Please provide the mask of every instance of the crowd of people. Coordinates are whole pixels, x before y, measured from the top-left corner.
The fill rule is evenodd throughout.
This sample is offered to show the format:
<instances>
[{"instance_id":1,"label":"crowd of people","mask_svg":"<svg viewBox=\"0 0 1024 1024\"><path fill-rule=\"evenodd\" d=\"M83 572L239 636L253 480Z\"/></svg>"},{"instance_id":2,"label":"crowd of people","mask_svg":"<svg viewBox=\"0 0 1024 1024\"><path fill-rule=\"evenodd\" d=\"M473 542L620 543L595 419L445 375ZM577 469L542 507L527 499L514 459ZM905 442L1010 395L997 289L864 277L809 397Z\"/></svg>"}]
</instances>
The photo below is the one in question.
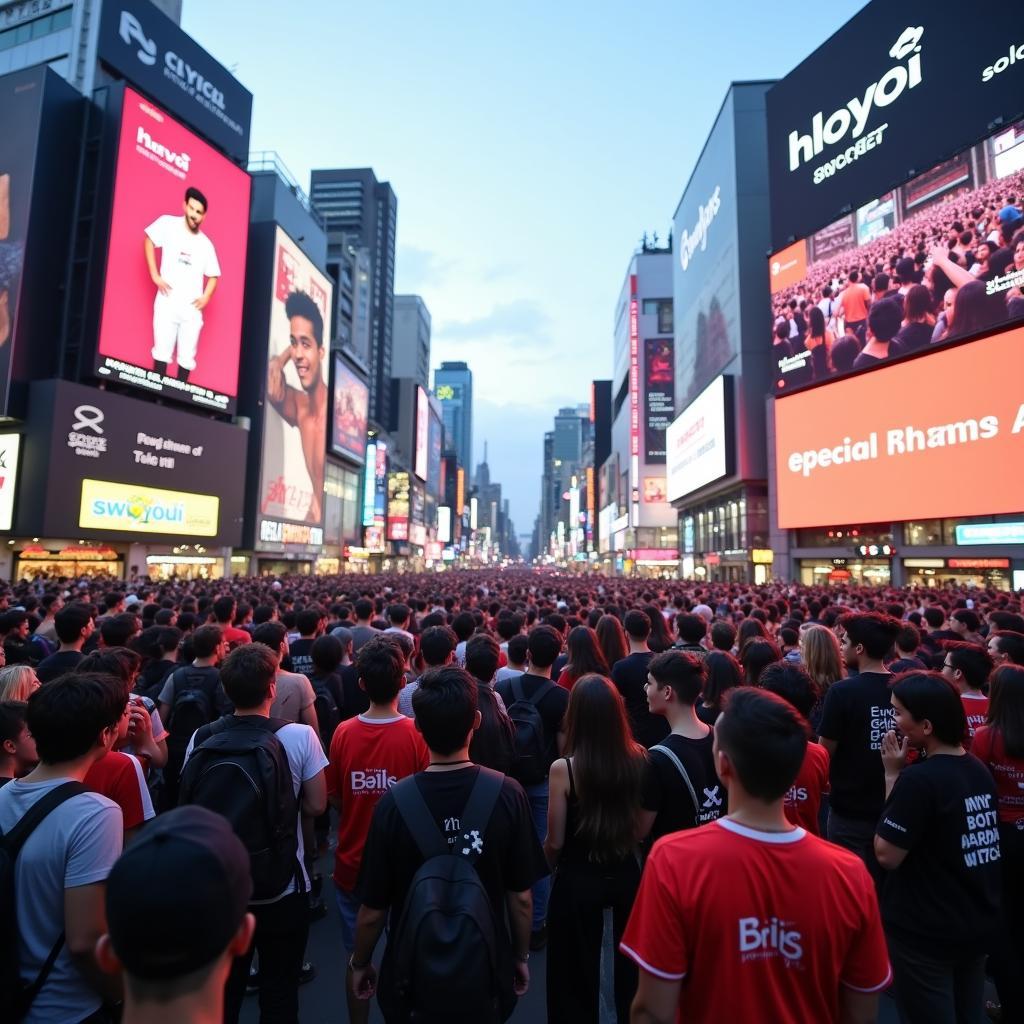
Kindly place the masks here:
<instances>
[{"instance_id":1,"label":"crowd of people","mask_svg":"<svg viewBox=\"0 0 1024 1024\"><path fill-rule=\"evenodd\" d=\"M779 387L794 387L873 365L953 339L973 335L1005 322L1024 318L1024 213L1020 200L1024 187L1024 170L949 196L908 217L887 232L865 244L811 263L803 280L773 295L773 354L779 373Z\"/></svg>"},{"instance_id":2,"label":"crowd of people","mask_svg":"<svg viewBox=\"0 0 1024 1024\"><path fill-rule=\"evenodd\" d=\"M873 1021L883 992L905 1021L1024 1021L1024 613L1019 596L976 588L914 589L641 581L523 569L377 577L290 577L134 584L41 579L0 590L0 900L4 900L0 975L10 1019L42 1024L238 1021L246 992L257 991L261 1022L297 1022L300 985L317 971L305 953L311 925L331 913L339 920L349 1020L367 1021L374 998L387 1021L505 1021L531 984L530 957L545 950L547 1019L553 1023L599 1020L605 912L611 910L617 1020ZM332 892L328 900L317 865L333 849ZM986 976L995 982L999 1002L985 1005Z\"/></svg>"}]
</instances>

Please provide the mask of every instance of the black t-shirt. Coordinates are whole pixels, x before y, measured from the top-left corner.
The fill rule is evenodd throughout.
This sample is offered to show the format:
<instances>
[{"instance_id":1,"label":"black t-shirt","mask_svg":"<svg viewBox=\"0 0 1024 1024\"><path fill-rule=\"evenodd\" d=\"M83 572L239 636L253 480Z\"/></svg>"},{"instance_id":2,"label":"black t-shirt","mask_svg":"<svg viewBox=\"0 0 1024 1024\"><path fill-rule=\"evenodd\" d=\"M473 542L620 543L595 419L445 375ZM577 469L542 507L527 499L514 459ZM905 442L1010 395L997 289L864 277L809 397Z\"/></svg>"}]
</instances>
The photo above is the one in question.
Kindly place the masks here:
<instances>
[{"instance_id":1,"label":"black t-shirt","mask_svg":"<svg viewBox=\"0 0 1024 1024\"><path fill-rule=\"evenodd\" d=\"M150 660L141 671L134 690L145 695L156 701L168 675L178 667L176 662L163 659Z\"/></svg>"},{"instance_id":2,"label":"black t-shirt","mask_svg":"<svg viewBox=\"0 0 1024 1024\"><path fill-rule=\"evenodd\" d=\"M473 765L444 772L420 772L413 777L449 846L462 850L478 839L483 841L474 864L493 906L497 922L505 922L505 899L508 892L524 892L549 873L542 849L537 838L527 797L518 782L507 777L482 837L472 834L483 824L460 820L480 769ZM376 806L363 854L357 890L361 901L374 909L390 908L390 927L393 931L400 918L408 888L423 859L389 791Z\"/></svg>"},{"instance_id":3,"label":"black t-shirt","mask_svg":"<svg viewBox=\"0 0 1024 1024\"><path fill-rule=\"evenodd\" d=\"M931 342L934 326L919 322L913 322L902 327L895 337L890 345L890 355L913 352L928 348Z\"/></svg>"},{"instance_id":4,"label":"black t-shirt","mask_svg":"<svg viewBox=\"0 0 1024 1024\"><path fill-rule=\"evenodd\" d=\"M650 836L651 842L669 833L692 828L716 820L726 812L726 794L715 772L712 750L714 735L712 730L701 740L670 734L656 746L668 747L681 762L686 771L697 799L696 805L689 789L672 760L659 750L651 750L645 777L642 805L645 810L658 812Z\"/></svg>"},{"instance_id":5,"label":"black t-shirt","mask_svg":"<svg viewBox=\"0 0 1024 1024\"><path fill-rule=\"evenodd\" d=\"M909 853L898 869L888 873L882 889L881 908L885 928L935 956L957 958L986 951L1000 920L1001 875L997 797L994 781L987 768L971 754L933 756L904 768L885 806L877 830L879 836Z\"/></svg>"},{"instance_id":6,"label":"black t-shirt","mask_svg":"<svg viewBox=\"0 0 1024 1024\"><path fill-rule=\"evenodd\" d=\"M546 761L549 768L558 755L557 744L557 734L561 729L569 699L569 692L552 681L552 685L548 692L538 703L537 710L543 722L547 749ZM537 690L550 680L527 672L516 678L526 699L532 697ZM512 690L512 678L498 682L495 688L508 710L516 700Z\"/></svg>"},{"instance_id":7,"label":"black t-shirt","mask_svg":"<svg viewBox=\"0 0 1024 1024\"><path fill-rule=\"evenodd\" d=\"M624 700L634 739L647 748L665 739L670 730L665 718L651 714L648 707L645 687L647 679L649 662L653 656L652 652L631 654L615 663L611 675Z\"/></svg>"},{"instance_id":8,"label":"black t-shirt","mask_svg":"<svg viewBox=\"0 0 1024 1024\"><path fill-rule=\"evenodd\" d=\"M310 638L300 638L289 645L290 671L311 677L315 671L311 653L312 647L315 641Z\"/></svg>"},{"instance_id":9,"label":"black t-shirt","mask_svg":"<svg viewBox=\"0 0 1024 1024\"><path fill-rule=\"evenodd\" d=\"M852 366L853 370L876 366L883 362L884 359L867 353L862 351L856 357Z\"/></svg>"},{"instance_id":10,"label":"black t-shirt","mask_svg":"<svg viewBox=\"0 0 1024 1024\"><path fill-rule=\"evenodd\" d=\"M891 673L860 673L837 682L827 691L819 731L821 738L837 742L838 747L831 759L830 772L831 793L830 806L836 813L847 817L876 822L884 802L884 771L880 754L882 737L895 726L894 711L891 705Z\"/></svg>"},{"instance_id":11,"label":"black t-shirt","mask_svg":"<svg viewBox=\"0 0 1024 1024\"><path fill-rule=\"evenodd\" d=\"M338 670L341 680L343 703L338 705L342 721L352 718L369 710L370 704L369 696L359 685L358 670L355 665L340 666Z\"/></svg>"},{"instance_id":12,"label":"black t-shirt","mask_svg":"<svg viewBox=\"0 0 1024 1024\"><path fill-rule=\"evenodd\" d=\"M77 651L60 651L42 660L37 667L36 674L41 683L49 682L68 672L74 670L83 657L82 653Z\"/></svg>"}]
</instances>

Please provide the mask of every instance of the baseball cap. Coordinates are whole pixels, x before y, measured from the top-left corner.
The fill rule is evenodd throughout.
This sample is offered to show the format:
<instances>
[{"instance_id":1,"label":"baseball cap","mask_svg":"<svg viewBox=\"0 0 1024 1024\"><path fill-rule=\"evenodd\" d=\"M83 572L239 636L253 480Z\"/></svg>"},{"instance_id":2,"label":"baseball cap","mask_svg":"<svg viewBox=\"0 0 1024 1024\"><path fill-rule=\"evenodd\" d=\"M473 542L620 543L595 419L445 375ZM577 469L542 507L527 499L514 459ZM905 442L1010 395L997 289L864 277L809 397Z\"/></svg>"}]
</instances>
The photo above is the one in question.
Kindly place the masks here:
<instances>
[{"instance_id":1,"label":"baseball cap","mask_svg":"<svg viewBox=\"0 0 1024 1024\"><path fill-rule=\"evenodd\" d=\"M152 821L116 862L107 880L106 901L109 934L115 952L129 974L142 979L157 980L183 976L210 964L225 950L238 929L252 893L249 855L225 818L205 808L191 804L171 811Z\"/></svg>"},{"instance_id":2,"label":"baseball cap","mask_svg":"<svg viewBox=\"0 0 1024 1024\"><path fill-rule=\"evenodd\" d=\"M338 626L331 630L331 635L337 638L343 645L350 642L353 642L355 636L350 628L343 626Z\"/></svg>"},{"instance_id":3,"label":"baseball cap","mask_svg":"<svg viewBox=\"0 0 1024 1024\"><path fill-rule=\"evenodd\" d=\"M1013 222L1024 217L1024 215L1018 207L1011 205L1007 205L1000 210L998 216L999 221L1004 224Z\"/></svg>"}]
</instances>

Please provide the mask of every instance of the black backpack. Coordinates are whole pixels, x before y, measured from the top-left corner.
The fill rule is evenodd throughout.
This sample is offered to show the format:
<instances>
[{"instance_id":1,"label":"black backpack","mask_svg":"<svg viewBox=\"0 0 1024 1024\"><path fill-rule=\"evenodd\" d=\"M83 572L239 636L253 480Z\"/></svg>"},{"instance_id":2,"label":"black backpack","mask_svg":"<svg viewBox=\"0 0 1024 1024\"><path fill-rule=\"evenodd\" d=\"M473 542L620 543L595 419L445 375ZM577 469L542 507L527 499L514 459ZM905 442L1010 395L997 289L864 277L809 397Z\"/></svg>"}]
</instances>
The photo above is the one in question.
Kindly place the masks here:
<instances>
[{"instance_id":1,"label":"black backpack","mask_svg":"<svg viewBox=\"0 0 1024 1024\"><path fill-rule=\"evenodd\" d=\"M23 1018L45 983L65 943L63 927L35 980L27 987L20 977L18 947L18 929L16 924L15 863L25 843L34 831L50 813L67 800L88 790L83 784L74 781L61 784L36 801L8 833L0 833L0 921L5 922L0 932L0 1005L6 1007L4 1019L16 1022Z\"/></svg>"},{"instance_id":2,"label":"black backpack","mask_svg":"<svg viewBox=\"0 0 1024 1024\"><path fill-rule=\"evenodd\" d=\"M470 757L475 763L503 774L509 774L515 759L515 730L507 714L498 704L498 697L489 685L478 683L478 705L481 716L481 726L473 733L469 750Z\"/></svg>"},{"instance_id":3,"label":"black backpack","mask_svg":"<svg viewBox=\"0 0 1024 1024\"><path fill-rule=\"evenodd\" d=\"M197 804L221 814L228 820L250 854L253 883L253 900L272 899L280 895L294 878L301 890L302 875L298 861L297 846L298 803L286 751L275 733L289 722L257 716L226 716L198 731L193 749L181 774L178 805Z\"/></svg>"},{"instance_id":4,"label":"black backpack","mask_svg":"<svg viewBox=\"0 0 1024 1024\"><path fill-rule=\"evenodd\" d=\"M325 678L309 678L315 695L314 710L316 714L319 734L324 751L328 751L335 730L340 722L341 717L337 702Z\"/></svg>"},{"instance_id":5,"label":"black backpack","mask_svg":"<svg viewBox=\"0 0 1024 1024\"><path fill-rule=\"evenodd\" d=\"M509 1016L516 1000L511 991L513 970L499 940L499 927L487 892L474 866L505 777L481 767L461 817L463 827L471 826L451 845L437 825L413 776L403 780L391 789L395 805L425 860L411 880L397 927L390 937L377 998L387 1021L447 1024L495 1024Z\"/></svg>"},{"instance_id":6,"label":"black backpack","mask_svg":"<svg viewBox=\"0 0 1024 1024\"><path fill-rule=\"evenodd\" d=\"M211 723L216 716L209 690L209 681L206 673L191 667L185 667L175 671L171 678L173 685L170 720L167 726L169 732L168 747L183 756L189 741L199 729Z\"/></svg>"},{"instance_id":7,"label":"black backpack","mask_svg":"<svg viewBox=\"0 0 1024 1024\"><path fill-rule=\"evenodd\" d=\"M549 770L548 747L543 720L538 709L539 702L554 689L554 683L546 679L528 699L525 695L520 676L511 680L511 691L514 699L507 711L514 728L514 741L515 755L510 774L523 785L534 785L544 782Z\"/></svg>"}]
</instances>

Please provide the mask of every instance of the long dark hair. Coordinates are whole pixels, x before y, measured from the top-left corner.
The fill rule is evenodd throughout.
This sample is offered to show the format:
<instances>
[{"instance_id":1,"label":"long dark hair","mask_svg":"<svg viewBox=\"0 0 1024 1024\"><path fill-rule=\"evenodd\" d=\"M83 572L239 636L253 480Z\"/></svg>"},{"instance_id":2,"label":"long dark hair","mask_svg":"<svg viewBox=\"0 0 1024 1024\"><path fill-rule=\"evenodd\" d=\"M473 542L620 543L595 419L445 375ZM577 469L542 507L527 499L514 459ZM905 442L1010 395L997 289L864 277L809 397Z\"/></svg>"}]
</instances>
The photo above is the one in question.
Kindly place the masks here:
<instances>
[{"instance_id":1,"label":"long dark hair","mask_svg":"<svg viewBox=\"0 0 1024 1024\"><path fill-rule=\"evenodd\" d=\"M596 673L605 676L609 675L610 668L601 649L596 632L587 626L580 625L575 627L570 631L567 642L568 660L566 666L572 679L577 680L587 674Z\"/></svg>"},{"instance_id":2,"label":"long dark hair","mask_svg":"<svg viewBox=\"0 0 1024 1024\"><path fill-rule=\"evenodd\" d=\"M994 670L989 680L990 692L990 701L986 723L1002 736L1006 754L1013 758L1024 758L1024 667L1004 664Z\"/></svg>"},{"instance_id":3,"label":"long dark hair","mask_svg":"<svg viewBox=\"0 0 1024 1024\"><path fill-rule=\"evenodd\" d=\"M743 647L740 657L744 672L746 685L757 686L761 672L769 665L782 660L782 655L777 645L769 639L751 638Z\"/></svg>"},{"instance_id":4,"label":"long dark hair","mask_svg":"<svg viewBox=\"0 0 1024 1024\"><path fill-rule=\"evenodd\" d=\"M723 696L731 689L743 683L743 669L737 659L726 651L711 651L705 659L705 681L703 695L704 703L717 711L721 710Z\"/></svg>"},{"instance_id":5,"label":"long dark hair","mask_svg":"<svg viewBox=\"0 0 1024 1024\"><path fill-rule=\"evenodd\" d=\"M628 644L621 621L616 615L606 614L599 619L595 630L598 641L609 669L613 667L616 662L626 657L629 651Z\"/></svg>"},{"instance_id":6,"label":"long dark hair","mask_svg":"<svg viewBox=\"0 0 1024 1024\"><path fill-rule=\"evenodd\" d=\"M655 653L661 653L669 649L672 645L672 639L670 635L661 609L654 605L646 605L643 610L651 621L651 630L648 640L648 647Z\"/></svg>"},{"instance_id":7,"label":"long dark hair","mask_svg":"<svg viewBox=\"0 0 1024 1024\"><path fill-rule=\"evenodd\" d=\"M629 855L636 843L636 827L646 763L646 751L632 737L623 699L616 687L602 675L590 674L580 678L571 691L566 718L566 754L573 757L573 777L579 805L577 836L587 845L590 859L597 862L613 862Z\"/></svg>"}]
</instances>

